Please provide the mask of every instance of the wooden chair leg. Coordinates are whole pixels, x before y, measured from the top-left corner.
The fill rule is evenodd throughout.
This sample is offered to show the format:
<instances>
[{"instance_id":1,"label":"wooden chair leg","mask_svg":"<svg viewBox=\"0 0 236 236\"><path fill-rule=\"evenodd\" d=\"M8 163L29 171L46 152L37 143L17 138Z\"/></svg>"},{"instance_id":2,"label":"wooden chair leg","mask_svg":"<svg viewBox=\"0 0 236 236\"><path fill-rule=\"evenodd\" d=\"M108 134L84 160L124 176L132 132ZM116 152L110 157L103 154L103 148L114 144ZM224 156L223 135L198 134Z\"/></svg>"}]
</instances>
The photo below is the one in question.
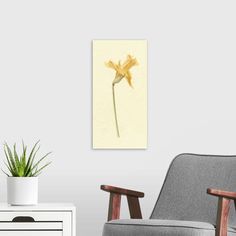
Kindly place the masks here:
<instances>
[{"instance_id":1,"label":"wooden chair leg","mask_svg":"<svg viewBox=\"0 0 236 236\"><path fill-rule=\"evenodd\" d=\"M225 197L220 197L218 201L218 206L217 219L216 232L216 236L227 236L228 219L230 204L230 199L224 198Z\"/></svg>"},{"instance_id":2,"label":"wooden chair leg","mask_svg":"<svg viewBox=\"0 0 236 236\"><path fill-rule=\"evenodd\" d=\"M121 196L120 194L110 193L109 209L108 212L108 221L118 219L120 218L120 212L121 200Z\"/></svg>"},{"instance_id":3,"label":"wooden chair leg","mask_svg":"<svg viewBox=\"0 0 236 236\"><path fill-rule=\"evenodd\" d=\"M142 215L140 206L139 201L140 200L136 197L131 196L127 196L127 198L129 209L131 219L142 219Z\"/></svg>"}]
</instances>

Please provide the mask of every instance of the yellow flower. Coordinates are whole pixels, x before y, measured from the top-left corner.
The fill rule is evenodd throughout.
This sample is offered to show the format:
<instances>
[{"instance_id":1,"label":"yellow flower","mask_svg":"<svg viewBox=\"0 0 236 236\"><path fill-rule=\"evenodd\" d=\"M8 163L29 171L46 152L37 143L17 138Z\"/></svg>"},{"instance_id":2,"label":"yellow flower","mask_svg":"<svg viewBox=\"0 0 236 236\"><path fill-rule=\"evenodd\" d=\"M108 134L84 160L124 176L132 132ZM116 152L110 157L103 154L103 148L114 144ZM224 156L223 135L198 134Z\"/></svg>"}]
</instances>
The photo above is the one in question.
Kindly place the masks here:
<instances>
[{"instance_id":1,"label":"yellow flower","mask_svg":"<svg viewBox=\"0 0 236 236\"><path fill-rule=\"evenodd\" d=\"M106 65L110 68L114 69L116 71L116 75L114 80L113 81L113 85L120 82L123 78L126 78L127 81L132 88L132 84L131 81L132 77L130 71L130 70L133 66L138 65L136 58L133 58L129 55L128 55L126 60L122 65L120 61L116 64L110 60Z\"/></svg>"},{"instance_id":2,"label":"yellow flower","mask_svg":"<svg viewBox=\"0 0 236 236\"><path fill-rule=\"evenodd\" d=\"M124 77L132 88L132 84L131 81L132 77L130 71L130 70L133 66L138 65L136 58L132 58L129 54L123 64L121 64L120 60L117 64L110 60L108 63L105 63L107 67L114 69L116 72L115 78L112 83L112 89L113 105L115 121L117 136L118 137L120 137L120 135L118 121L116 108L115 89L115 84L119 83Z\"/></svg>"}]
</instances>

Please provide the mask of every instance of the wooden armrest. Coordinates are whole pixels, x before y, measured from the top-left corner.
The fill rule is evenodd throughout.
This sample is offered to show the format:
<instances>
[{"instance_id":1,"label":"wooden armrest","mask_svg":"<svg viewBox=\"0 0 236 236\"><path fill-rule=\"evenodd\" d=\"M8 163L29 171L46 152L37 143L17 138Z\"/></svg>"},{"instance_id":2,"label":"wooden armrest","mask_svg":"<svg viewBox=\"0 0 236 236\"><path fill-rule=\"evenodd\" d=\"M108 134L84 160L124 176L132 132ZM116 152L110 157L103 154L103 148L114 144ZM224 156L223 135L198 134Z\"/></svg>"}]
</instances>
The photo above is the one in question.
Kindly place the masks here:
<instances>
[{"instance_id":1,"label":"wooden armrest","mask_svg":"<svg viewBox=\"0 0 236 236\"><path fill-rule=\"evenodd\" d=\"M132 190L117 187L106 185L101 185L101 189L105 191L110 193L110 197L108 213L108 221L112 220L119 219L120 215L121 197L124 194L127 198L129 208L130 216L133 219L142 219L142 215L140 206L139 202L139 198L140 198L144 197L144 193Z\"/></svg>"},{"instance_id":2,"label":"wooden armrest","mask_svg":"<svg viewBox=\"0 0 236 236\"><path fill-rule=\"evenodd\" d=\"M216 189L208 188L207 191L208 194L215 196L227 198L229 199L236 200L236 192L225 191Z\"/></svg>"},{"instance_id":3,"label":"wooden armrest","mask_svg":"<svg viewBox=\"0 0 236 236\"><path fill-rule=\"evenodd\" d=\"M142 198L144 197L144 193L143 192L139 192L134 190L126 189L118 187L106 185L101 185L101 189L107 192L114 193L122 195L137 197Z\"/></svg>"},{"instance_id":4,"label":"wooden armrest","mask_svg":"<svg viewBox=\"0 0 236 236\"><path fill-rule=\"evenodd\" d=\"M230 205L231 200L233 200L236 207L236 192L233 192L216 189L208 188L207 191L207 193L211 195L216 196L219 198L218 201L217 218L216 227L216 236L227 236L228 222L229 213Z\"/></svg>"}]
</instances>

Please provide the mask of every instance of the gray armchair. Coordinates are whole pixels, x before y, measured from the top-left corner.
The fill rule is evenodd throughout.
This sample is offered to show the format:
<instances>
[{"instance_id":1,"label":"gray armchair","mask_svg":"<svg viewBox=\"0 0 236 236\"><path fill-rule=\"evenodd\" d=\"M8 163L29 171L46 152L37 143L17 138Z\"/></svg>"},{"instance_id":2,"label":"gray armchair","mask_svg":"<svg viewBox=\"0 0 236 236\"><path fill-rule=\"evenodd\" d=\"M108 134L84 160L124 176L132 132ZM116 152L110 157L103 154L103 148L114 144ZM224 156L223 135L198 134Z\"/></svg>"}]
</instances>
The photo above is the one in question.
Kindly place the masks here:
<instances>
[{"instance_id":1,"label":"gray armchair","mask_svg":"<svg viewBox=\"0 0 236 236\"><path fill-rule=\"evenodd\" d=\"M159 196L149 219L143 220L138 198L144 197L144 193L105 185L101 185L101 189L110 193L110 201L108 213L108 222L104 225L103 236L216 236L236 236L236 216L235 212L236 202L236 185L236 156L222 156L187 154L180 154L171 163ZM122 194L127 197L131 219L119 219L121 198Z\"/></svg>"}]
</instances>

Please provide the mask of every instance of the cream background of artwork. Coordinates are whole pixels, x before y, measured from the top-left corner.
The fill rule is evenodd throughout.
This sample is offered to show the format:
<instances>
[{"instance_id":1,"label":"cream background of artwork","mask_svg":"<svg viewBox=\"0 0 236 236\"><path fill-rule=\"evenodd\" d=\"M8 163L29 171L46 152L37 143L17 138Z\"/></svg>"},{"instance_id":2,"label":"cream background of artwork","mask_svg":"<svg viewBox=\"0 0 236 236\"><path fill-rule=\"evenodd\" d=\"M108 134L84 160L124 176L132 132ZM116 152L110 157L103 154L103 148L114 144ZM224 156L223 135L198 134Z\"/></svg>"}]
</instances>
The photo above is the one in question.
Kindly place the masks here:
<instances>
[{"instance_id":1,"label":"cream background of artwork","mask_svg":"<svg viewBox=\"0 0 236 236\"><path fill-rule=\"evenodd\" d=\"M93 148L146 148L147 144L147 40L94 40L93 43ZM120 134L120 138L117 138L112 96L112 82L115 77L115 70L106 67L105 62L111 60L116 63L120 60L122 64L126 59L128 54L137 59L138 65L131 68L130 71L132 75L132 83L133 87L130 87L126 79L124 77L122 81L115 85L115 90L117 113Z\"/></svg>"}]
</instances>

